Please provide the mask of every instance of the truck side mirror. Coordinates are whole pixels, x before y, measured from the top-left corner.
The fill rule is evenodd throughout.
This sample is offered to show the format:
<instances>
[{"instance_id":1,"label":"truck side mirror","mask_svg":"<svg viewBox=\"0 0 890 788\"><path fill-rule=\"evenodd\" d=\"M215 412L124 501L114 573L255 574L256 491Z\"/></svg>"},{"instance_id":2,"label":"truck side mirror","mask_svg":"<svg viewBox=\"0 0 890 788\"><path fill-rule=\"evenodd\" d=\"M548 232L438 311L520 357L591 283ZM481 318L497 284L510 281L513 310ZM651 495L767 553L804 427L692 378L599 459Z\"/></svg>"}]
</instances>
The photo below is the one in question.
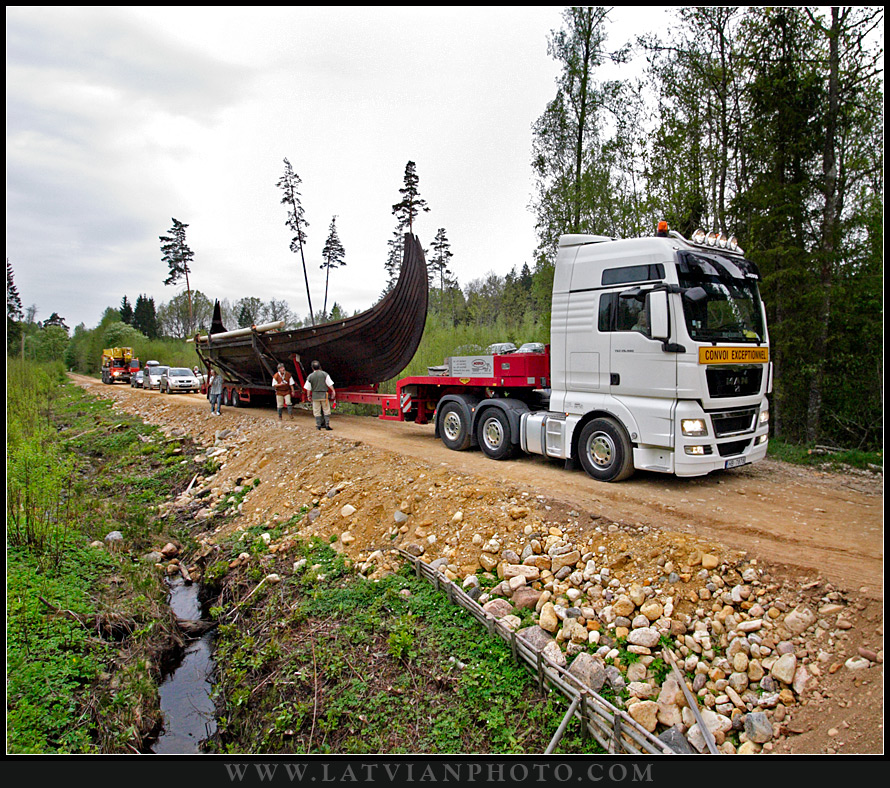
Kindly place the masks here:
<instances>
[{"instance_id":1,"label":"truck side mirror","mask_svg":"<svg viewBox=\"0 0 890 788\"><path fill-rule=\"evenodd\" d=\"M651 338L667 342L670 336L668 313L668 293L663 291L654 291L649 294L649 306L651 330Z\"/></svg>"},{"instance_id":2,"label":"truck side mirror","mask_svg":"<svg viewBox=\"0 0 890 788\"><path fill-rule=\"evenodd\" d=\"M701 287L693 287L685 290L683 293L683 298L694 304L699 304L705 302L708 297L707 292Z\"/></svg>"}]
</instances>

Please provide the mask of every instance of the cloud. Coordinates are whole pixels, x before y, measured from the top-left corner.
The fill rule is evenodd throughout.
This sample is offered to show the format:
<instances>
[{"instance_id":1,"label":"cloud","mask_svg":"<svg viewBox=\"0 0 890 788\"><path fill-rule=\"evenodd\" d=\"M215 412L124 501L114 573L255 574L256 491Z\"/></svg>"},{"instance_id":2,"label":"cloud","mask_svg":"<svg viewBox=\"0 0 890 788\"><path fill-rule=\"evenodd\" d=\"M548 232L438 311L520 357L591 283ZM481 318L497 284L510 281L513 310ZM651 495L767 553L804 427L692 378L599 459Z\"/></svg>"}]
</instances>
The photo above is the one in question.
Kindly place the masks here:
<instances>
[{"instance_id":1,"label":"cloud","mask_svg":"<svg viewBox=\"0 0 890 788\"><path fill-rule=\"evenodd\" d=\"M79 104L88 112L91 98L115 100L121 106L145 103L174 114L201 119L231 103L244 87L249 74L246 68L205 55L171 38L165 38L152 28L134 25L132 17L123 9L93 8L66 9L18 8L7 12L7 62L14 64L12 78L8 72L8 90L36 105L57 102L71 114L77 114ZM171 23L175 24L176 9L169 9Z\"/></svg>"},{"instance_id":2,"label":"cloud","mask_svg":"<svg viewBox=\"0 0 890 788\"><path fill-rule=\"evenodd\" d=\"M166 157L187 159L196 134L218 122L224 111L242 98L251 79L251 70L199 52L148 27L137 25L124 9L16 8L7 10L7 247L24 300L56 290L78 292L101 314L103 307L120 302L120 294L105 291L109 274L138 247L157 248L157 235L169 225L154 226L155 215L146 205L178 202L158 174ZM169 207L164 212L158 221L169 222ZM140 271L127 281L140 280Z\"/></svg>"},{"instance_id":3,"label":"cloud","mask_svg":"<svg viewBox=\"0 0 890 788\"><path fill-rule=\"evenodd\" d=\"M529 125L552 92L552 66L545 57L544 34L558 10L280 7L203 9L195 7L59 8L19 7L7 10L7 250L23 301L67 316L69 324L98 322L104 308L146 292L159 304L176 294L161 284L166 274L157 242L175 217L189 225L188 240L195 253L194 286L212 298L283 298L302 316L307 310L301 263L291 252L278 182L286 155L303 179L303 203L311 224L307 260L314 307L324 299L319 255L331 216L336 213L349 267L332 274L331 297L349 310L369 308L383 288L383 268L406 161L417 161L422 193L433 209L416 230L427 247L439 226L447 228L461 282L495 266L509 270L533 244L533 225L527 211Z\"/></svg>"}]
</instances>

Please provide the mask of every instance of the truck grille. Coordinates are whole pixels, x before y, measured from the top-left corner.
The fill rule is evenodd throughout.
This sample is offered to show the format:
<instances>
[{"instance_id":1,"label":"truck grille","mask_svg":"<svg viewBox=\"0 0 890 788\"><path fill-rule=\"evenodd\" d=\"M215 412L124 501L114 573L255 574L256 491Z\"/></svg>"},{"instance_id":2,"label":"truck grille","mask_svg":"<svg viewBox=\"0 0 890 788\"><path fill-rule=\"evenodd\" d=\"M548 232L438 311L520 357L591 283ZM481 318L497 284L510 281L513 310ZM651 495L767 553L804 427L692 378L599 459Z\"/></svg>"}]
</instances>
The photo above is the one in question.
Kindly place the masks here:
<instances>
[{"instance_id":1,"label":"truck grille","mask_svg":"<svg viewBox=\"0 0 890 788\"><path fill-rule=\"evenodd\" d=\"M712 398L720 398L751 395L759 393L764 369L763 365L745 367L729 367L715 366L709 367L706 371L709 393Z\"/></svg>"},{"instance_id":2,"label":"truck grille","mask_svg":"<svg viewBox=\"0 0 890 788\"><path fill-rule=\"evenodd\" d=\"M755 422L758 412L758 408L743 408L745 409L730 410L719 412L711 412L710 414L716 438L749 433L754 430Z\"/></svg>"},{"instance_id":3,"label":"truck grille","mask_svg":"<svg viewBox=\"0 0 890 788\"><path fill-rule=\"evenodd\" d=\"M742 454L748 447L750 443L750 439L743 440L720 444L717 446L720 456L724 457Z\"/></svg>"}]
</instances>

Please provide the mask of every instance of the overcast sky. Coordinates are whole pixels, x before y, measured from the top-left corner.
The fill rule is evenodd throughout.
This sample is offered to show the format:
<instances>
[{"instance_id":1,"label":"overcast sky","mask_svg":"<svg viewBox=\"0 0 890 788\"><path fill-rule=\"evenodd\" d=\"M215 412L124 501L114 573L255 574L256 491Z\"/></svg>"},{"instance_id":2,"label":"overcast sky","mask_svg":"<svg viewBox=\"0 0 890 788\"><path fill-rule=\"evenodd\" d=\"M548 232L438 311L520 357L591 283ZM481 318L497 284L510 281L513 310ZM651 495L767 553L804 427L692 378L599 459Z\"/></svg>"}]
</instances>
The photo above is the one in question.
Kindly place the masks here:
<instances>
[{"instance_id":1,"label":"overcast sky","mask_svg":"<svg viewBox=\"0 0 890 788\"><path fill-rule=\"evenodd\" d=\"M522 8L111 8L7 7L7 254L24 307L36 305L38 321L57 311L70 326L96 327L105 308L145 293L160 306L183 288L162 285L169 271L161 258L159 236L167 234L174 218L189 225L186 238L194 254L190 284L212 299L284 299L299 317L309 314L300 260L291 251L278 182L287 157L302 180L302 201L308 223L307 261L314 308L321 308L325 287L320 255L334 214L347 265L331 273L330 296L349 312L370 308L383 288L387 244L396 226L391 206L399 201L406 163L416 161L420 193L431 209L415 223L415 232L428 249L439 227L445 228L453 253L452 268L462 285L491 271L502 275L533 260L535 237L532 212L531 126L554 96L559 65L547 54L547 33L561 26L561 6ZM653 20L649 9L626 7L614 10L608 45L616 47Z\"/></svg>"}]
</instances>

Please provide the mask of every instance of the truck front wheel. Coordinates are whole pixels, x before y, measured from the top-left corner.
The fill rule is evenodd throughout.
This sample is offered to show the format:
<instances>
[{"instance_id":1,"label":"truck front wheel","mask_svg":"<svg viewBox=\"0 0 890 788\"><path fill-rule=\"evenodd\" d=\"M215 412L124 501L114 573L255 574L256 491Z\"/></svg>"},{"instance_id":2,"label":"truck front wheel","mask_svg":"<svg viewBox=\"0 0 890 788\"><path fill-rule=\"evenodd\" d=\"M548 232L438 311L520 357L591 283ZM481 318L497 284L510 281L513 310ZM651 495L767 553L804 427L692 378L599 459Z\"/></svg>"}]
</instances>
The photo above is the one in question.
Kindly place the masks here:
<instances>
[{"instance_id":1,"label":"truck front wheel","mask_svg":"<svg viewBox=\"0 0 890 788\"><path fill-rule=\"evenodd\" d=\"M585 471L594 479L607 482L620 481L629 477L633 473L632 450L630 441L622 427L611 419L601 418L592 421L583 428L579 439L578 448L579 459Z\"/></svg>"},{"instance_id":2,"label":"truck front wheel","mask_svg":"<svg viewBox=\"0 0 890 788\"><path fill-rule=\"evenodd\" d=\"M440 433L442 441L447 448L458 451L466 450L470 444L470 430L468 421L461 407L456 402L450 402L443 406L440 416Z\"/></svg>"},{"instance_id":3,"label":"truck front wheel","mask_svg":"<svg viewBox=\"0 0 890 788\"><path fill-rule=\"evenodd\" d=\"M509 459L514 453L514 446L511 439L511 430L509 421L506 414L502 411L497 409L489 409L482 416L477 425L476 435L481 451L488 457L495 460Z\"/></svg>"}]
</instances>

